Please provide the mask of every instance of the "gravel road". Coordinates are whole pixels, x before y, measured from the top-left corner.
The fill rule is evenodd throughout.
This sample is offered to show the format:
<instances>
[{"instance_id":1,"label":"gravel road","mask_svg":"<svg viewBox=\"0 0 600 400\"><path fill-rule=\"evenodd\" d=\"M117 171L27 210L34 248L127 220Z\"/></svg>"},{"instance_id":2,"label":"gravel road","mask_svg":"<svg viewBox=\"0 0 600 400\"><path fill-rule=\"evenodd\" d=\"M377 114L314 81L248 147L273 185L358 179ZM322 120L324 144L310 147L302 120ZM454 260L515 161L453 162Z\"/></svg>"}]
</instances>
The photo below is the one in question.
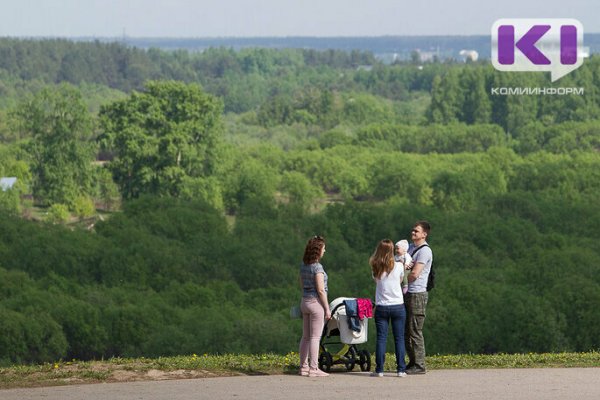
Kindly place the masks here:
<instances>
[{"instance_id":1,"label":"gravel road","mask_svg":"<svg viewBox=\"0 0 600 400\"><path fill-rule=\"evenodd\" d=\"M424 375L399 378L390 373L382 378L370 377L368 373L334 373L325 378L310 378L291 375L246 376L120 383L115 383L20 389L0 390L0 399L5 400L80 400L115 400L128 399L159 400L238 399L242 400L267 399L297 400L302 399L353 399L368 400L372 399L483 400L541 400L600 399L600 368L547 368L535 369L434 370Z\"/></svg>"}]
</instances>

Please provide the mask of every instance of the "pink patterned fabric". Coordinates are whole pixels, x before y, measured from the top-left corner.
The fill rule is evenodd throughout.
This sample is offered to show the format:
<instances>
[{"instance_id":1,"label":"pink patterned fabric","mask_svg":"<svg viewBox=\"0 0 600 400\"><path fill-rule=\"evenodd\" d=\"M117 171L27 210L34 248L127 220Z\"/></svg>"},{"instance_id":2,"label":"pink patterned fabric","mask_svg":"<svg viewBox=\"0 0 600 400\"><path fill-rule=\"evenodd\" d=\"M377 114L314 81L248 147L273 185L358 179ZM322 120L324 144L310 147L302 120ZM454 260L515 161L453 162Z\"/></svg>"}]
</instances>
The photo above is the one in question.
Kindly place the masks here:
<instances>
[{"instance_id":1,"label":"pink patterned fabric","mask_svg":"<svg viewBox=\"0 0 600 400\"><path fill-rule=\"evenodd\" d=\"M358 316L360 320L364 319L365 317L368 318L372 318L373 316L373 308L372 303L370 299L362 298L357 298Z\"/></svg>"}]
</instances>

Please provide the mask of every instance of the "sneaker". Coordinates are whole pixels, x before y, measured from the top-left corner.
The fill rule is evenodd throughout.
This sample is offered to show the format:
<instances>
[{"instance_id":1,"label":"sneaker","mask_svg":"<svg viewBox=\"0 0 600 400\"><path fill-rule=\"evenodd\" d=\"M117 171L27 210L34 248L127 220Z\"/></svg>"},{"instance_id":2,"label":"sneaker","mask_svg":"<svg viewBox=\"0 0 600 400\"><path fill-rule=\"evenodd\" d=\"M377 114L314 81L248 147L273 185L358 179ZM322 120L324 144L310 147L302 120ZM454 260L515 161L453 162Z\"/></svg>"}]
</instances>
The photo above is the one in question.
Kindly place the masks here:
<instances>
[{"instance_id":1,"label":"sneaker","mask_svg":"<svg viewBox=\"0 0 600 400\"><path fill-rule=\"evenodd\" d=\"M309 376L309 368L307 367L302 367L301 369L300 367L299 374L301 376Z\"/></svg>"},{"instance_id":2,"label":"sneaker","mask_svg":"<svg viewBox=\"0 0 600 400\"><path fill-rule=\"evenodd\" d=\"M421 368L416 367L412 367L412 368L406 370L406 374L411 375L413 375L426 374L426 370Z\"/></svg>"},{"instance_id":3,"label":"sneaker","mask_svg":"<svg viewBox=\"0 0 600 400\"><path fill-rule=\"evenodd\" d=\"M407 373L405 372L398 372L397 375L397 377L401 377L402 378L407 377Z\"/></svg>"},{"instance_id":4,"label":"sneaker","mask_svg":"<svg viewBox=\"0 0 600 400\"><path fill-rule=\"evenodd\" d=\"M308 373L308 376L311 377L325 377L329 376L329 374L319 369L310 369Z\"/></svg>"},{"instance_id":5,"label":"sneaker","mask_svg":"<svg viewBox=\"0 0 600 400\"><path fill-rule=\"evenodd\" d=\"M384 376L383 372L373 372L369 375L372 377L384 377Z\"/></svg>"}]
</instances>

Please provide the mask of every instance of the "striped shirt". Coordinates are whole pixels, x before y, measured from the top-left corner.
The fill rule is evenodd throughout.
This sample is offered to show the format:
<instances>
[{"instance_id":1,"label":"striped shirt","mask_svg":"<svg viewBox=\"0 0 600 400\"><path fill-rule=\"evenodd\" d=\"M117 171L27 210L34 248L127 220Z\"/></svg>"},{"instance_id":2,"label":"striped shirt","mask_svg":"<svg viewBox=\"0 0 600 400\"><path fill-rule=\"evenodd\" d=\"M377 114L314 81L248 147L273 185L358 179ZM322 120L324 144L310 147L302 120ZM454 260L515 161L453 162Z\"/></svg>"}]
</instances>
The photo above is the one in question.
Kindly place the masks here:
<instances>
[{"instance_id":1,"label":"striped shirt","mask_svg":"<svg viewBox=\"0 0 600 400\"><path fill-rule=\"evenodd\" d=\"M316 273L324 273L324 286L326 293L328 290L328 277L326 272L321 264L319 262L307 265L302 263L300 269L300 274L302 282L303 288L303 297L317 297L316 278Z\"/></svg>"}]
</instances>

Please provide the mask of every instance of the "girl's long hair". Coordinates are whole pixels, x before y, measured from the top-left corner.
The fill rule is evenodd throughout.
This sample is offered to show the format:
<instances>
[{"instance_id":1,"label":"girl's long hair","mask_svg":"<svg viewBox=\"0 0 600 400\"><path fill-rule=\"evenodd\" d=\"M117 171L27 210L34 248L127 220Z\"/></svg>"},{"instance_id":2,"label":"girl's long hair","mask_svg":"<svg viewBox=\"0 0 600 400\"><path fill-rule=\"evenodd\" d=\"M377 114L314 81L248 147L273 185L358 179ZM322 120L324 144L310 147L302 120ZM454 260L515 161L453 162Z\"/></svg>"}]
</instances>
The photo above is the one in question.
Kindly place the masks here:
<instances>
[{"instance_id":1,"label":"girl's long hair","mask_svg":"<svg viewBox=\"0 0 600 400\"><path fill-rule=\"evenodd\" d=\"M372 256L370 257L369 261L372 271L374 278L380 279L384 272L388 274L393 270L394 266L394 245L392 241L388 239L385 239L380 241Z\"/></svg>"},{"instance_id":2,"label":"girl's long hair","mask_svg":"<svg viewBox=\"0 0 600 400\"><path fill-rule=\"evenodd\" d=\"M324 238L320 236L314 236L309 239L306 245L304 253L303 260L304 264L307 265L319 262L321 254L322 249L325 244Z\"/></svg>"}]
</instances>

